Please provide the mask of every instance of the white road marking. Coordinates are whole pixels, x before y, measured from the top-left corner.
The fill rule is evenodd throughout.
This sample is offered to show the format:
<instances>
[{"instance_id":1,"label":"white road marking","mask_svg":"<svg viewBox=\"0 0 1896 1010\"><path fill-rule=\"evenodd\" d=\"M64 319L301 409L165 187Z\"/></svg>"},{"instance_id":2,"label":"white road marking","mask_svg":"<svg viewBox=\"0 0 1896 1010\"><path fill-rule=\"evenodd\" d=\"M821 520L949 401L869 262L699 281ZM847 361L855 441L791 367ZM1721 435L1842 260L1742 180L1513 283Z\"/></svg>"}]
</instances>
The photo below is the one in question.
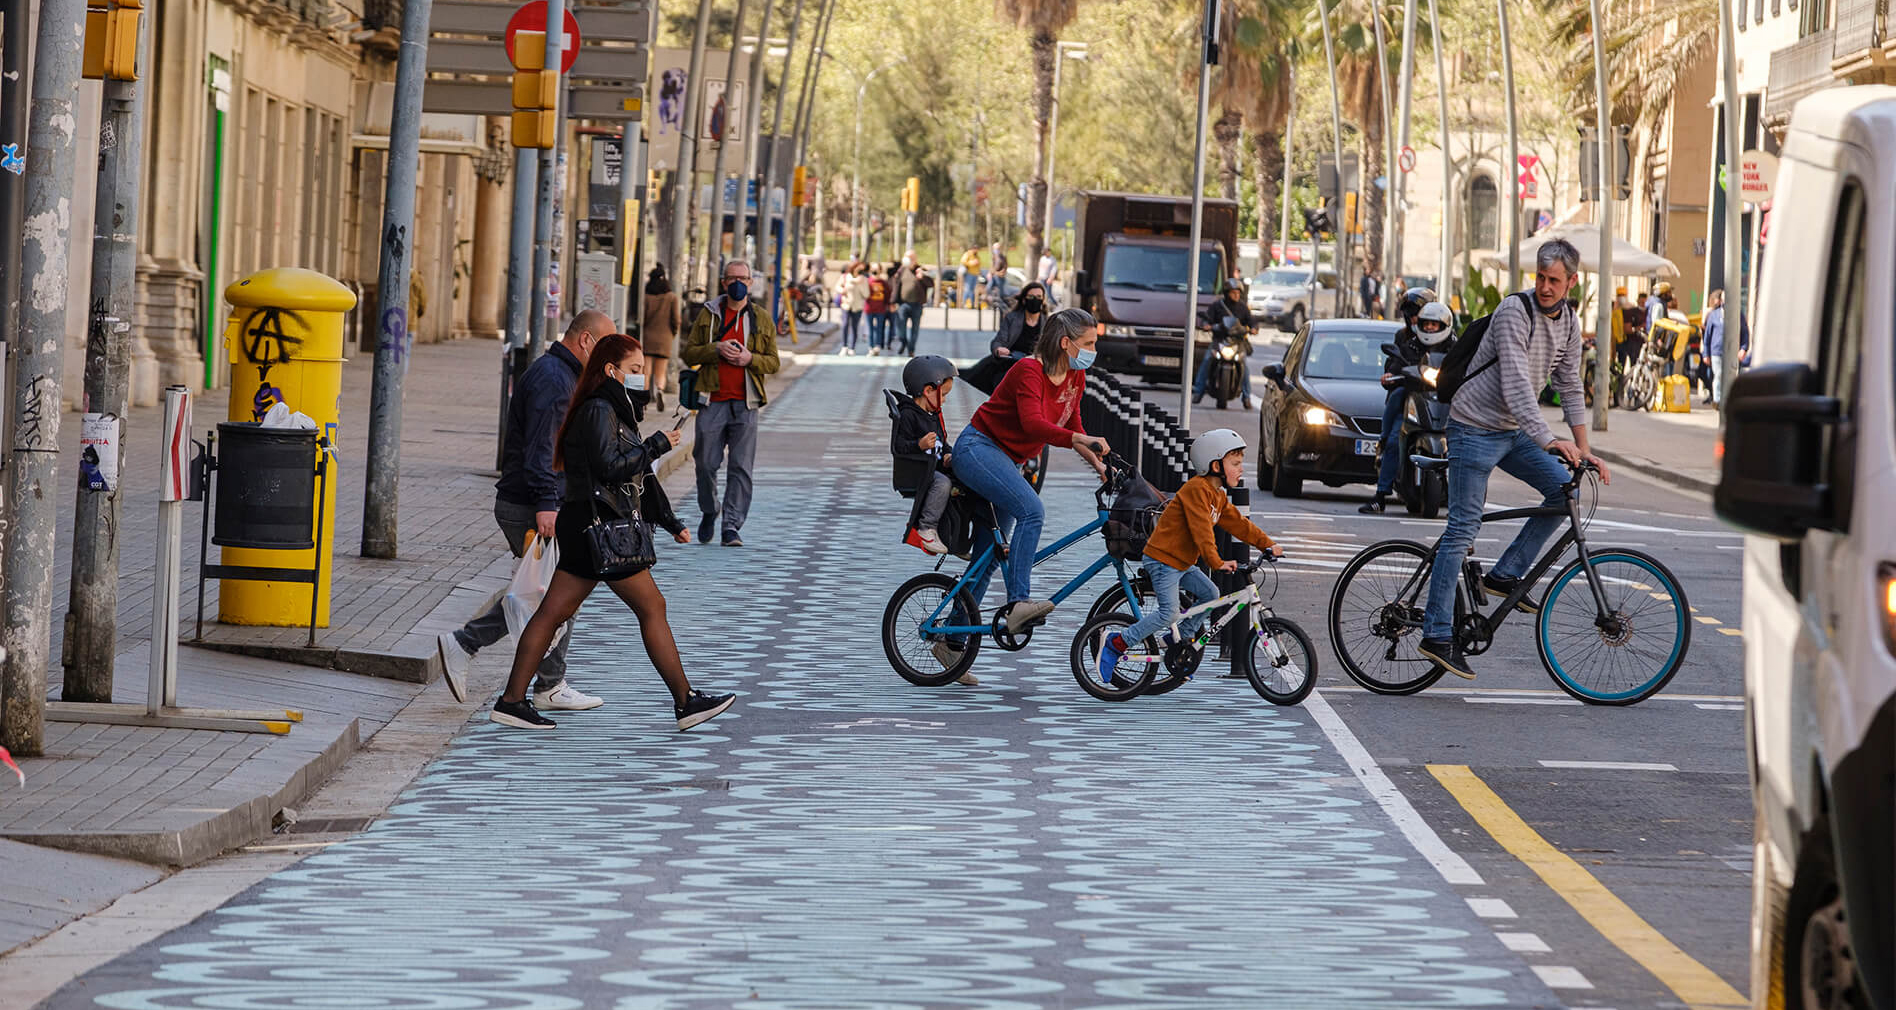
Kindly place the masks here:
<instances>
[{"instance_id":1,"label":"white road marking","mask_svg":"<svg viewBox=\"0 0 1896 1010\"><path fill-rule=\"evenodd\" d=\"M1546 986L1552 989L1592 989L1593 985L1575 968L1568 966L1554 966L1536 965L1531 968Z\"/></svg>"},{"instance_id":2,"label":"white road marking","mask_svg":"<svg viewBox=\"0 0 1896 1010\"><path fill-rule=\"evenodd\" d=\"M1700 615L1695 617L1698 622L1710 626L1716 626L1722 624L1720 620L1708 616Z\"/></svg>"},{"instance_id":3,"label":"white road marking","mask_svg":"<svg viewBox=\"0 0 1896 1010\"><path fill-rule=\"evenodd\" d=\"M1538 705L1572 705L1577 706L1582 703L1576 699L1566 698L1511 697L1464 697L1463 702L1474 704Z\"/></svg>"},{"instance_id":4,"label":"white road marking","mask_svg":"<svg viewBox=\"0 0 1896 1010\"><path fill-rule=\"evenodd\" d=\"M1717 629L1721 634L1734 637L1742 636L1742 631L1739 629L1725 627L1721 627Z\"/></svg>"},{"instance_id":5,"label":"white road marking","mask_svg":"<svg viewBox=\"0 0 1896 1010\"><path fill-rule=\"evenodd\" d=\"M1496 935L1508 950L1520 953L1546 953L1552 949L1536 934L1529 932L1498 932Z\"/></svg>"},{"instance_id":6,"label":"white road marking","mask_svg":"<svg viewBox=\"0 0 1896 1010\"><path fill-rule=\"evenodd\" d=\"M1564 692L1551 689L1510 689L1448 686L1434 686L1427 691L1429 695L1485 695L1568 698ZM1743 701L1743 697L1738 695L1679 694L1659 694L1647 701L1706 702L1719 702L1734 703ZM1325 692L1370 693L1366 689L1353 685L1337 685L1325 688Z\"/></svg>"},{"instance_id":7,"label":"white road marking","mask_svg":"<svg viewBox=\"0 0 1896 1010\"><path fill-rule=\"evenodd\" d=\"M1699 703L1694 707L1702 710L1725 711L1743 711L1745 707L1743 704Z\"/></svg>"},{"instance_id":8,"label":"white road marking","mask_svg":"<svg viewBox=\"0 0 1896 1010\"><path fill-rule=\"evenodd\" d=\"M1470 908L1480 919L1514 919L1519 917L1504 899L1471 897L1465 899Z\"/></svg>"},{"instance_id":9,"label":"white road marking","mask_svg":"<svg viewBox=\"0 0 1896 1010\"><path fill-rule=\"evenodd\" d=\"M1621 770L1638 771L1678 771L1677 767L1671 763L1573 760L1543 760L1538 761L1542 767L1554 769Z\"/></svg>"},{"instance_id":10,"label":"white road marking","mask_svg":"<svg viewBox=\"0 0 1896 1010\"><path fill-rule=\"evenodd\" d=\"M1466 860L1449 848L1387 776L1319 691L1309 696L1303 706L1311 715L1366 789L1414 848L1452 885L1484 886L1485 881Z\"/></svg>"}]
</instances>

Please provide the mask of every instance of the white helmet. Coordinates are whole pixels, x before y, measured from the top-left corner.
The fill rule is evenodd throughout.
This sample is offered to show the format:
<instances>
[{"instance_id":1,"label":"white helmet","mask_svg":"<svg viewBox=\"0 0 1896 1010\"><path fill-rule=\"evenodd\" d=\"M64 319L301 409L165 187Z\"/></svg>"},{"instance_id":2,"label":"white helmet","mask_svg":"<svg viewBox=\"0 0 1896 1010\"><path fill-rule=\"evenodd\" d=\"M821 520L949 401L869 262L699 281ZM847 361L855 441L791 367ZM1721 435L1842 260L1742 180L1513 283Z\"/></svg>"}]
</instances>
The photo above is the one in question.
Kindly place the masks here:
<instances>
[{"instance_id":1,"label":"white helmet","mask_svg":"<svg viewBox=\"0 0 1896 1010\"><path fill-rule=\"evenodd\" d=\"M1454 317L1452 310L1442 302L1436 301L1427 304L1418 312L1413 329L1417 338L1426 346L1437 346L1452 337ZM1424 328L1423 323L1440 323L1440 329L1432 331Z\"/></svg>"},{"instance_id":2,"label":"white helmet","mask_svg":"<svg viewBox=\"0 0 1896 1010\"><path fill-rule=\"evenodd\" d=\"M1232 451L1247 448L1247 444L1242 436L1233 429L1221 428L1201 434L1193 440L1190 450L1190 457L1195 475L1210 474L1212 463L1219 460Z\"/></svg>"}]
</instances>

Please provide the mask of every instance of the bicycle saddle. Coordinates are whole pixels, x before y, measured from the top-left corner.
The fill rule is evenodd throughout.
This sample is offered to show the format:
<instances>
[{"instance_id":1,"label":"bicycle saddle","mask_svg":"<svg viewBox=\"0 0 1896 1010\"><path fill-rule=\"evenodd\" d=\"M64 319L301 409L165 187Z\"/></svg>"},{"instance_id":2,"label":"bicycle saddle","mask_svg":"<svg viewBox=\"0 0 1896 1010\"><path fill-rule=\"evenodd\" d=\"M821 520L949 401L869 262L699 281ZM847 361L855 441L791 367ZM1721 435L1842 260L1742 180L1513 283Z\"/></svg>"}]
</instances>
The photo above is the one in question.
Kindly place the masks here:
<instances>
[{"instance_id":1,"label":"bicycle saddle","mask_svg":"<svg viewBox=\"0 0 1896 1010\"><path fill-rule=\"evenodd\" d=\"M1420 470L1427 471L1445 470L1451 462L1445 458L1437 458L1416 454L1409 457L1412 463L1416 465Z\"/></svg>"}]
</instances>

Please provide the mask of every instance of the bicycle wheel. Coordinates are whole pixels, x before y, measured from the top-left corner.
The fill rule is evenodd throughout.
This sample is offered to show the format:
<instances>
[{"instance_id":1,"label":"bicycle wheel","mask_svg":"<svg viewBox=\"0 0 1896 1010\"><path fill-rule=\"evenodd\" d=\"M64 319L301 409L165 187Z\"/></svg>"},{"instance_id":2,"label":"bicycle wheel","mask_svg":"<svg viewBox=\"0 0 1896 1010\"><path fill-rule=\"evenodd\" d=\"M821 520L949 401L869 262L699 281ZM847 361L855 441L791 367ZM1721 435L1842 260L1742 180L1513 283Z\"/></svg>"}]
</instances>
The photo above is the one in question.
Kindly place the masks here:
<instances>
[{"instance_id":1,"label":"bicycle wheel","mask_svg":"<svg viewBox=\"0 0 1896 1010\"><path fill-rule=\"evenodd\" d=\"M1589 552L1594 574L1609 611L1608 623L1601 627L1596 600L1579 558L1571 562L1554 578L1537 623L1537 638L1542 664L1558 686L1583 702L1607 705L1632 705L1660 691L1677 672L1689 646L1691 623L1689 604L1675 577L1659 561L1635 550L1611 548Z\"/></svg>"},{"instance_id":2,"label":"bicycle wheel","mask_svg":"<svg viewBox=\"0 0 1896 1010\"><path fill-rule=\"evenodd\" d=\"M1108 635L1123 631L1134 623L1132 616L1122 613L1110 613L1089 621L1074 638L1070 651L1070 664L1076 680L1087 693L1096 698L1107 701L1128 701L1143 692L1160 664L1156 659L1135 664L1121 660L1110 682L1102 677L1098 668L1098 657ZM1155 644L1149 639L1137 647L1149 652L1155 650Z\"/></svg>"},{"instance_id":3,"label":"bicycle wheel","mask_svg":"<svg viewBox=\"0 0 1896 1010\"><path fill-rule=\"evenodd\" d=\"M947 640L939 636L925 636L920 629L953 590L956 580L945 573L929 572L911 578L895 591L886 607L882 622L882 640L886 656L896 672L910 683L926 687L942 686L956 680L972 666L982 642L981 635L955 636L963 638L957 654L946 649L940 650L953 658L951 663L936 654L936 646ZM964 590L957 595L956 604L944 610L943 621L967 625L978 611L970 595Z\"/></svg>"},{"instance_id":4,"label":"bicycle wheel","mask_svg":"<svg viewBox=\"0 0 1896 1010\"><path fill-rule=\"evenodd\" d=\"M1087 622L1110 613L1127 611L1126 594L1121 584L1115 580L1090 607L1086 618ZM1134 590L1138 597L1138 607L1142 614L1153 605L1154 598L1149 580L1142 571L1135 566L1132 571L1131 578Z\"/></svg>"},{"instance_id":5,"label":"bicycle wheel","mask_svg":"<svg viewBox=\"0 0 1896 1010\"><path fill-rule=\"evenodd\" d=\"M1241 651L1239 658L1240 665L1255 691L1266 700L1276 705L1297 705L1307 697L1317 682L1317 654L1307 634L1293 622L1279 617L1268 617L1261 620L1259 633L1251 637L1250 648Z\"/></svg>"},{"instance_id":6,"label":"bicycle wheel","mask_svg":"<svg viewBox=\"0 0 1896 1010\"><path fill-rule=\"evenodd\" d=\"M1378 694L1405 695L1423 690L1442 676L1444 669L1420 654L1416 648L1421 636L1431 563L1430 549L1411 541L1387 541L1367 547L1348 563L1338 579L1329 605L1329 629L1336 655L1348 675L1363 687Z\"/></svg>"}]
</instances>

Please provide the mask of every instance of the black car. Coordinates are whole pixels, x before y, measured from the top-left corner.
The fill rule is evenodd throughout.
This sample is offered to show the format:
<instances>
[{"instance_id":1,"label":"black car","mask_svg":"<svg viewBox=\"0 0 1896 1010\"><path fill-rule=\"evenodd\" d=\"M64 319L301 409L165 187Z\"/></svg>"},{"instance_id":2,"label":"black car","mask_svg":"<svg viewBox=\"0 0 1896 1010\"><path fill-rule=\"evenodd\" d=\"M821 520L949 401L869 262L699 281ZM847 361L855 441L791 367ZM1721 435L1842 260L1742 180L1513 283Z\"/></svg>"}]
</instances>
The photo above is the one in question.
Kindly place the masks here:
<instances>
[{"instance_id":1,"label":"black car","mask_svg":"<svg viewBox=\"0 0 1896 1010\"><path fill-rule=\"evenodd\" d=\"M1393 322L1347 319L1308 322L1295 336L1282 363L1264 367L1256 482L1278 497L1299 497L1304 480L1317 480L1333 488L1352 483L1374 483L1377 476L1377 449L1386 394L1380 383L1384 358L1382 344L1393 341L1400 325Z\"/></svg>"}]
</instances>

